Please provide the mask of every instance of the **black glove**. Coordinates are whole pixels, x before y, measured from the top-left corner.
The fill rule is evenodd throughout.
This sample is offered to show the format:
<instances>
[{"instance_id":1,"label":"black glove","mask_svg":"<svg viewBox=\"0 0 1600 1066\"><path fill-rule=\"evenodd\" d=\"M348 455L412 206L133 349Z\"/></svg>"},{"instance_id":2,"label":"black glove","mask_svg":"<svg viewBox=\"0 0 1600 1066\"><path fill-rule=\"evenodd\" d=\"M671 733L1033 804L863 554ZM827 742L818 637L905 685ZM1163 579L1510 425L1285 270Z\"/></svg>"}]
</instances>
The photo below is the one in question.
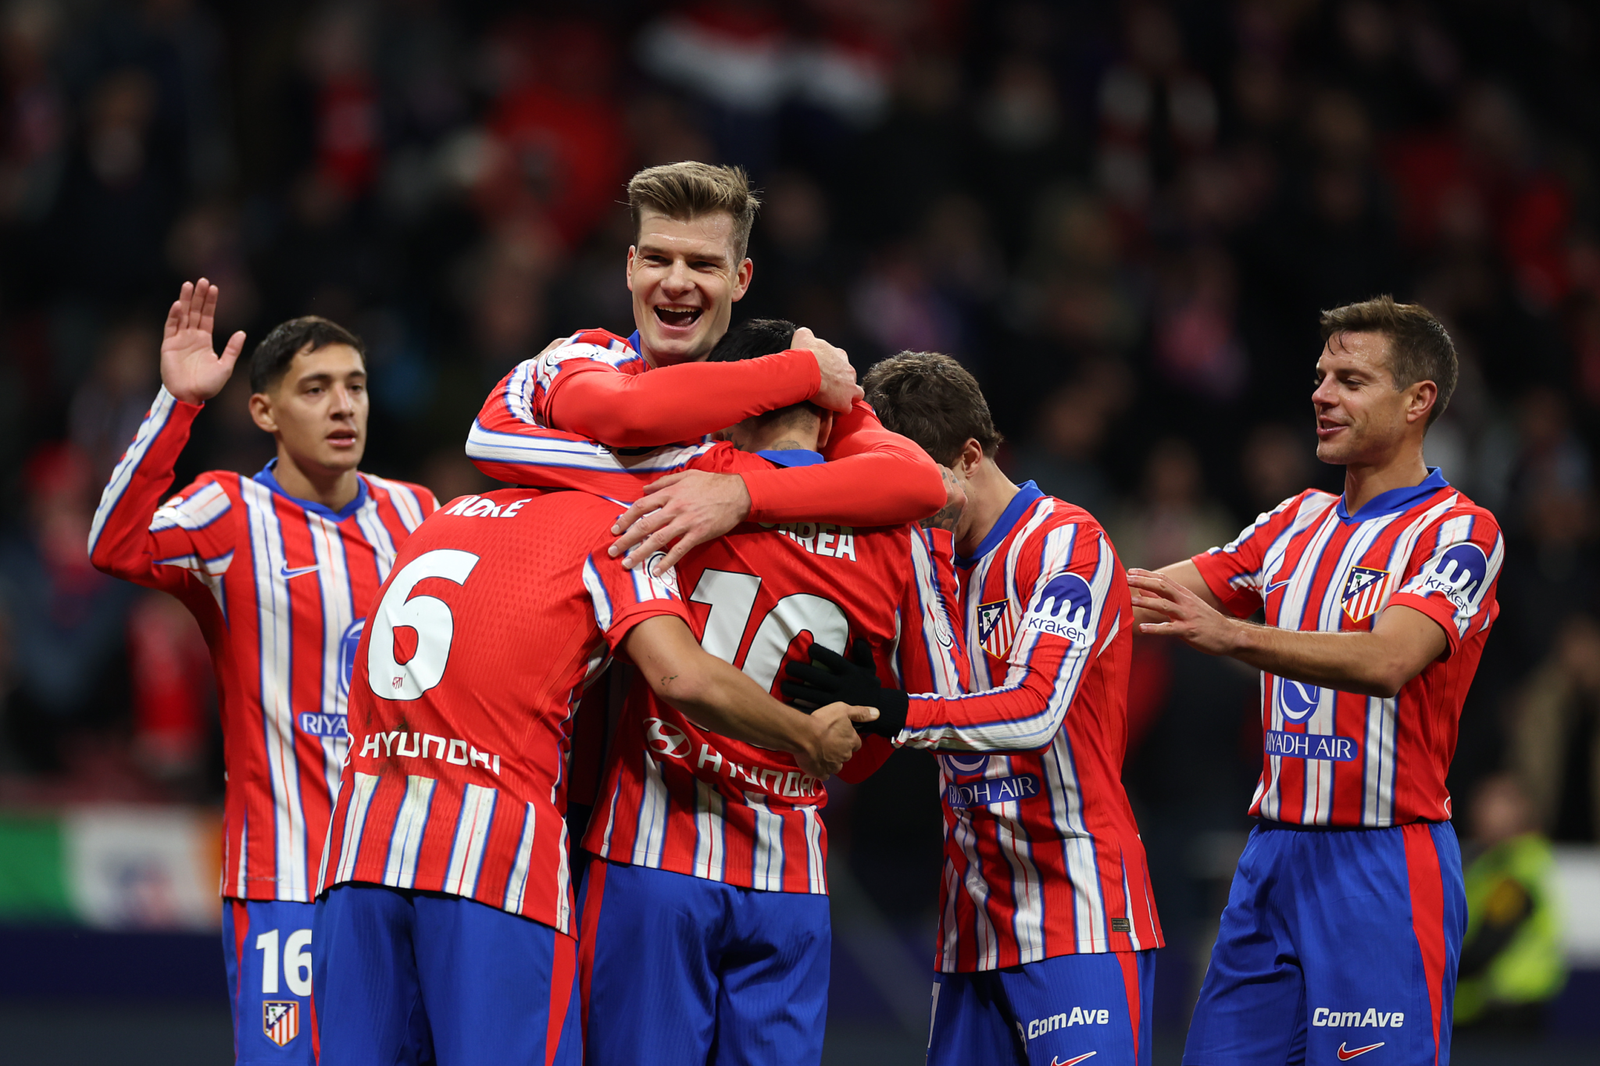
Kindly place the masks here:
<instances>
[{"instance_id":1,"label":"black glove","mask_svg":"<svg viewBox=\"0 0 1600 1066\"><path fill-rule=\"evenodd\" d=\"M810 663L790 662L786 671L789 677L781 682L780 689L790 701L803 701L818 707L835 702L878 708L880 715L875 721L854 724L858 732L877 735L892 739L904 729L908 713L909 697L903 690L883 687L880 683L873 663L870 646L865 638L857 638L852 648L852 657L848 659L817 643L812 643Z\"/></svg>"}]
</instances>

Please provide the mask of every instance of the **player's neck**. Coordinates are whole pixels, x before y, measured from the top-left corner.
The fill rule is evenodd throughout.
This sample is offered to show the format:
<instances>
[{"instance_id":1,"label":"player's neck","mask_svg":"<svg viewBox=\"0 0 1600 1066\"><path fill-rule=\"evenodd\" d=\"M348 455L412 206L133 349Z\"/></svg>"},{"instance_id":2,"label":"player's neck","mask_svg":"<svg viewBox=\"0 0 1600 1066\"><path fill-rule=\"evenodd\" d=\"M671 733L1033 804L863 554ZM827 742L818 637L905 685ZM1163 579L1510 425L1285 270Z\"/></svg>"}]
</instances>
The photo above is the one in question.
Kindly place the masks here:
<instances>
[{"instance_id":1,"label":"player's neck","mask_svg":"<svg viewBox=\"0 0 1600 1066\"><path fill-rule=\"evenodd\" d=\"M356 498L360 490L359 475L355 469L333 471L301 466L280 444L273 476L285 493L294 498L314 502L337 512Z\"/></svg>"},{"instance_id":2,"label":"player's neck","mask_svg":"<svg viewBox=\"0 0 1600 1066\"><path fill-rule=\"evenodd\" d=\"M1019 490L1005 475L991 459L986 458L980 462L966 482L967 502L954 532L956 552L963 556L970 556L989 534Z\"/></svg>"},{"instance_id":3,"label":"player's neck","mask_svg":"<svg viewBox=\"0 0 1600 1066\"><path fill-rule=\"evenodd\" d=\"M1344 506L1347 514L1353 514L1381 493L1395 489L1416 486L1426 479L1428 472L1420 444L1404 447L1386 461L1378 463L1351 463L1346 466L1344 493Z\"/></svg>"}]
</instances>

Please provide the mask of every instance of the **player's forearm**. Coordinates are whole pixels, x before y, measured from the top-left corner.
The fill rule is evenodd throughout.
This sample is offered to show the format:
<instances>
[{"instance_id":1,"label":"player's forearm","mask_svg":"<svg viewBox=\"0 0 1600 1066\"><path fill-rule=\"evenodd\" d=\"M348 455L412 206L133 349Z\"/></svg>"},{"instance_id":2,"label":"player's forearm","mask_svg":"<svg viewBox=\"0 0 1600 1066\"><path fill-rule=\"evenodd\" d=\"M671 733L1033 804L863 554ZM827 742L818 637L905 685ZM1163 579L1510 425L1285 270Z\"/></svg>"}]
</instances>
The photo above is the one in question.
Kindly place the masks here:
<instances>
[{"instance_id":1,"label":"player's forearm","mask_svg":"<svg viewBox=\"0 0 1600 1066\"><path fill-rule=\"evenodd\" d=\"M1247 664L1283 678L1362 695L1390 698L1420 670L1403 647L1375 632L1300 632L1231 619L1233 641L1227 654Z\"/></svg>"},{"instance_id":2,"label":"player's forearm","mask_svg":"<svg viewBox=\"0 0 1600 1066\"><path fill-rule=\"evenodd\" d=\"M1161 568L1156 572L1169 578L1192 591L1216 610L1223 611L1227 609L1209 586L1192 560L1183 560ZM1165 615L1147 608L1134 607L1134 623L1158 623L1167 620Z\"/></svg>"},{"instance_id":3,"label":"player's forearm","mask_svg":"<svg viewBox=\"0 0 1600 1066\"><path fill-rule=\"evenodd\" d=\"M149 530L151 520L173 480L176 461L188 439L192 423L203 405L180 402L163 387L102 493L91 527L88 546L91 563L103 572L132 581L148 577L151 567L153 536Z\"/></svg>"},{"instance_id":4,"label":"player's forearm","mask_svg":"<svg viewBox=\"0 0 1600 1066\"><path fill-rule=\"evenodd\" d=\"M1071 698L1055 699L1052 689L1036 672L1030 670L1019 684L962 696L910 695L906 727L896 739L896 743L906 746L950 751L1032 751L1049 744L1062 725Z\"/></svg>"},{"instance_id":5,"label":"player's forearm","mask_svg":"<svg viewBox=\"0 0 1600 1066\"><path fill-rule=\"evenodd\" d=\"M634 376L603 372L572 373L568 380L558 379L552 387L545 413L550 426L580 434L614 447L654 447L698 438L724 429L754 415L809 400L819 388L820 375L815 355L806 351L787 351L755 359L731 363L694 363L665 367Z\"/></svg>"},{"instance_id":6,"label":"player's forearm","mask_svg":"<svg viewBox=\"0 0 1600 1066\"><path fill-rule=\"evenodd\" d=\"M889 452L864 454L812 466L741 473L752 502L748 520L762 522L823 521L856 527L895 525L918 521L935 513L945 504L945 489L937 467L920 449L917 456Z\"/></svg>"},{"instance_id":7,"label":"player's forearm","mask_svg":"<svg viewBox=\"0 0 1600 1066\"><path fill-rule=\"evenodd\" d=\"M699 726L730 738L800 756L814 754L817 730L809 717L776 701L745 674L721 660L702 652L703 660L678 667L678 672L650 681L657 694Z\"/></svg>"}]
</instances>

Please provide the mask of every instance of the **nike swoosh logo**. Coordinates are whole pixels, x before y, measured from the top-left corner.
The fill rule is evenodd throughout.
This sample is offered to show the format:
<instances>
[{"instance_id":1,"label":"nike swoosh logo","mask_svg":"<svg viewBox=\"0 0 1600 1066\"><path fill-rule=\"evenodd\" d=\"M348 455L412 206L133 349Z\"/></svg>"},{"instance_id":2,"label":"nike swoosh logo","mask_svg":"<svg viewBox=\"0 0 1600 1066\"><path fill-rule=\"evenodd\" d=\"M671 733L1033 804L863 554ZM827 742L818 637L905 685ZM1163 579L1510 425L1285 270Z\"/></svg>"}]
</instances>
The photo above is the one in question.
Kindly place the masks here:
<instances>
[{"instance_id":1,"label":"nike swoosh logo","mask_svg":"<svg viewBox=\"0 0 1600 1066\"><path fill-rule=\"evenodd\" d=\"M1058 1059L1053 1056L1051 1066L1074 1066L1096 1055L1097 1051L1092 1051L1064 1061Z\"/></svg>"},{"instance_id":2,"label":"nike swoosh logo","mask_svg":"<svg viewBox=\"0 0 1600 1066\"><path fill-rule=\"evenodd\" d=\"M1377 1043L1363 1047L1347 1051L1343 1041L1336 1052L1338 1059L1344 1061L1354 1058L1384 1046L1383 1042Z\"/></svg>"},{"instance_id":3,"label":"nike swoosh logo","mask_svg":"<svg viewBox=\"0 0 1600 1066\"><path fill-rule=\"evenodd\" d=\"M286 579L290 579L320 570L320 565L312 565L312 566L296 568L280 567L280 576Z\"/></svg>"},{"instance_id":4,"label":"nike swoosh logo","mask_svg":"<svg viewBox=\"0 0 1600 1066\"><path fill-rule=\"evenodd\" d=\"M1269 596L1275 591L1285 586L1293 580L1289 579L1283 581L1272 583L1267 586L1263 594L1263 599Z\"/></svg>"}]
</instances>

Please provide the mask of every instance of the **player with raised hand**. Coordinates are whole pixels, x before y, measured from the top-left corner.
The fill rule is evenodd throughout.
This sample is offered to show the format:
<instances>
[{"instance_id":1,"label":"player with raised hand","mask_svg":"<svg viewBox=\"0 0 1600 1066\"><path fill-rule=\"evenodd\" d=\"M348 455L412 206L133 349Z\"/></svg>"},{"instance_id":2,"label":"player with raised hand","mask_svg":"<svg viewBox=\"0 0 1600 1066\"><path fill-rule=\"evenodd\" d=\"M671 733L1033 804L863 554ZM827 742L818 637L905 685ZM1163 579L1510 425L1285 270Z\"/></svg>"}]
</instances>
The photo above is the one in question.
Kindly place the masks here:
<instances>
[{"instance_id":1,"label":"player with raised hand","mask_svg":"<svg viewBox=\"0 0 1600 1066\"><path fill-rule=\"evenodd\" d=\"M822 1053L831 940L826 870L827 834L820 813L828 798L821 779L791 758L697 723L636 683L614 739L603 791L583 843L592 855L580 902L587 1061L598 1066L639 1062L816 1064ZM949 536L906 525L866 529L813 520L772 524L748 522L687 554L675 570L705 650L740 667L762 689L771 690L787 660L804 654L809 643L861 643L873 671L917 691L958 693L965 677L947 616ZM742 420L704 457L712 469L734 473L818 469L835 416L808 402ZM710 358L755 361L794 331L793 323L757 320L729 331ZM861 752L840 774L853 782L872 772L893 751L884 737L869 736Z\"/></svg>"},{"instance_id":2,"label":"player with raised hand","mask_svg":"<svg viewBox=\"0 0 1600 1066\"><path fill-rule=\"evenodd\" d=\"M345 712L351 664L366 612L401 543L437 505L427 489L358 472L368 429L367 375L361 341L337 324L311 316L276 326L250 356L251 417L276 440L277 456L253 477L212 470L163 503L194 418L228 381L245 342L239 331L217 355L212 338L219 291L204 278L184 285L167 318L161 352L162 387L134 440L112 473L94 518L89 545L92 563L103 572L174 594L195 615L210 648L219 692L227 774L222 871L224 950L240 1063L312 1063L309 1019L314 879L348 738Z\"/></svg>"},{"instance_id":3,"label":"player with raised hand","mask_svg":"<svg viewBox=\"0 0 1600 1066\"><path fill-rule=\"evenodd\" d=\"M466 452L486 475L515 484L584 489L638 504L627 511L616 529L629 566L664 551L656 566L673 566L685 552L746 521L825 521L862 526L916 521L941 509L947 496L938 470L915 445L883 430L861 395L845 353L802 329L783 341L786 347L758 359L717 365L703 362L727 329L733 307L750 285L754 266L745 254L758 202L742 168L683 162L641 170L627 185L636 239L626 256L636 333L625 340L602 330L584 330L512 370L487 399L470 433ZM706 436L754 415L807 401L836 414L823 466L720 474L689 468ZM687 446L635 459L631 476L615 477L612 450L677 445ZM643 492L638 474L669 475Z\"/></svg>"},{"instance_id":4,"label":"player with raised hand","mask_svg":"<svg viewBox=\"0 0 1600 1066\"><path fill-rule=\"evenodd\" d=\"M624 569L607 551L619 505L584 493L510 489L455 500L424 523L400 551L357 652L350 707L351 754L343 775L319 882L317 985L320 1062L342 1066L425 1061L447 1066L499 1063L577 1064L583 1061L575 990L577 957L564 815L569 718L582 690L604 667L613 650L632 658L652 692L686 720L794 757L808 776L824 779L860 747L850 716L869 721L875 712L834 705L809 716L779 703L743 674L697 645L671 569L658 576Z\"/></svg>"},{"instance_id":5,"label":"player with raised hand","mask_svg":"<svg viewBox=\"0 0 1600 1066\"><path fill-rule=\"evenodd\" d=\"M1457 355L1445 329L1427 309L1383 296L1324 312L1314 393L1318 459L1346 467L1342 496L1308 489L1261 516L1233 542L1160 570L1130 572L1141 632L1176 636L1208 654L1228 655L1262 671L1263 772L1249 811L1258 822L1241 857L1188 1037L1185 1064L1343 1061L1382 1049L1382 1063L1432 1064L1447 1061L1458 957L1466 921L1462 871L1446 782L1463 702L1497 611L1494 592L1505 549L1496 520L1423 462L1423 437L1448 402L1457 378ZM1243 621L1260 609L1266 625Z\"/></svg>"},{"instance_id":6,"label":"player with raised hand","mask_svg":"<svg viewBox=\"0 0 1600 1066\"><path fill-rule=\"evenodd\" d=\"M950 471L967 498L954 530L965 646L971 670L970 694L909 694L829 649L844 643L818 640L810 664L792 663L782 691L796 700L823 705L847 691L883 712L873 729L938 753L945 829L945 861L928 1062L932 1064L1097 1062L1149 1064L1155 948L1162 945L1142 842L1121 780L1131 651L1131 602L1122 566L1100 524L1080 507L1044 495L1032 482L1017 487L993 462L1000 437L975 379L951 357L931 353L904 353L877 364L864 379L868 397L889 428L909 436Z\"/></svg>"}]
</instances>

